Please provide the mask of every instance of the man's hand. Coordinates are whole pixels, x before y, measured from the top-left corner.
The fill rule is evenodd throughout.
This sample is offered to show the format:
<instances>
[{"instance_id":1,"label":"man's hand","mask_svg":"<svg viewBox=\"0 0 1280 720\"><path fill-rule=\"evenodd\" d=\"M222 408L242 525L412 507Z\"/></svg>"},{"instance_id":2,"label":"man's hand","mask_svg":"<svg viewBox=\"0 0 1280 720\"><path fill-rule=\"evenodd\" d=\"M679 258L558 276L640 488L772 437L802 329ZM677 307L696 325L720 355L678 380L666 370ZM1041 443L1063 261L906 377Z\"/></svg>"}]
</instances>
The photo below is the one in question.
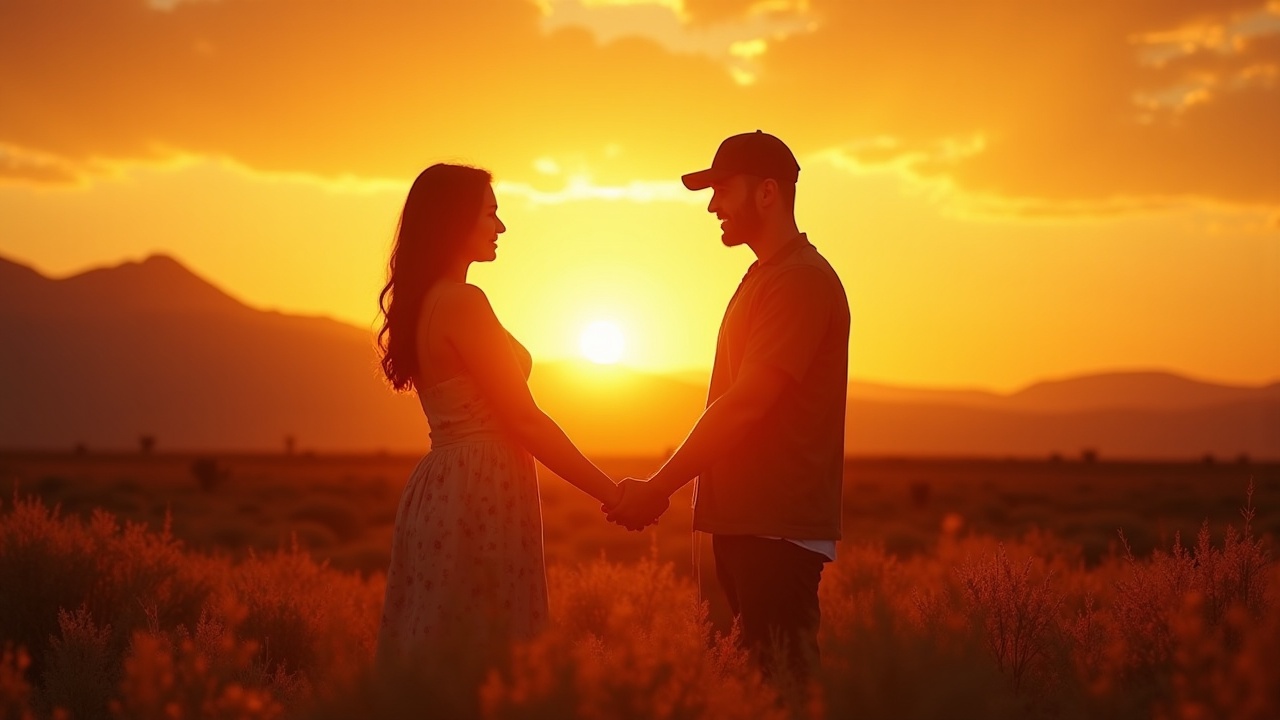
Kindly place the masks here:
<instances>
[{"instance_id":1,"label":"man's hand","mask_svg":"<svg viewBox=\"0 0 1280 720\"><path fill-rule=\"evenodd\" d=\"M669 506L669 497L656 486L643 479L627 477L619 484L623 491L621 501L611 509L602 507L609 521L620 525L630 530L638 531L656 522L658 518Z\"/></svg>"}]
</instances>

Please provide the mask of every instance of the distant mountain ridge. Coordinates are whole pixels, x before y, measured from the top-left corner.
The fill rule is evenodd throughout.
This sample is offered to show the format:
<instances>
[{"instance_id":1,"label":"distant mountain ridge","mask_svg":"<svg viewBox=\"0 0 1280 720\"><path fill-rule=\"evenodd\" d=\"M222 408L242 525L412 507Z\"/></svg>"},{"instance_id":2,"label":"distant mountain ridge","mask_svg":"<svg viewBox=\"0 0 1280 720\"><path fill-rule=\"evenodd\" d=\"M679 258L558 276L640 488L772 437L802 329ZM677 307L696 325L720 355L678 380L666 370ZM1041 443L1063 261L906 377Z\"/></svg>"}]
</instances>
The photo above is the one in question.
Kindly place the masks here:
<instances>
[{"instance_id":1,"label":"distant mountain ridge","mask_svg":"<svg viewBox=\"0 0 1280 720\"><path fill-rule=\"evenodd\" d=\"M1280 401L1280 382L1257 387L1214 384L1163 371L1118 371L1109 373L1038 382L1009 394L1002 394L980 390L938 390L910 388L851 381L849 392L850 400L907 404L973 407L1037 413L1064 413L1114 409L1145 410L1187 410L1264 399Z\"/></svg>"},{"instance_id":2,"label":"distant mountain ridge","mask_svg":"<svg viewBox=\"0 0 1280 720\"><path fill-rule=\"evenodd\" d=\"M0 292L0 308L8 308L11 300L25 300L27 312L37 313L126 312L160 313L187 312L239 313L254 311L167 255L152 255L140 262L127 262L117 266L94 269L60 280L46 278L31 268L9 261L0 260L0 279L5 281Z\"/></svg>"},{"instance_id":3,"label":"distant mountain ridge","mask_svg":"<svg viewBox=\"0 0 1280 720\"><path fill-rule=\"evenodd\" d=\"M282 449L285 436L295 436L301 447L328 451L423 450L429 431L414 398L392 394L380 377L369 331L326 318L294 316L250 308L166 255L152 257L53 280L24 265L0 258L0 441L0 448L129 448L141 434L155 434L161 448L260 450ZM1280 458L1280 382L1254 388L1212 384L1161 371L1108 373L1038 382L1009 395L984 391L910 388L854 381L850 385L846 448L852 454L955 455L1074 455L1088 447L1109 456L1190 458L1208 453ZM572 362L538 363L529 383L538 401L587 453L645 455L667 452L679 443L705 404L706 378L693 373L672 377Z\"/></svg>"},{"instance_id":4,"label":"distant mountain ridge","mask_svg":"<svg viewBox=\"0 0 1280 720\"><path fill-rule=\"evenodd\" d=\"M0 447L132 447L142 433L156 435L160 448L273 449L284 447L284 436L295 436L302 447L339 450L406 449L426 446L426 425L413 399L392 394L380 380L369 332L330 319L292 316L249 308L168 257L157 257L56 280L41 277L35 282L13 262L0 268L0 277L15 275L26 279L0 291L0 395Z\"/></svg>"}]
</instances>

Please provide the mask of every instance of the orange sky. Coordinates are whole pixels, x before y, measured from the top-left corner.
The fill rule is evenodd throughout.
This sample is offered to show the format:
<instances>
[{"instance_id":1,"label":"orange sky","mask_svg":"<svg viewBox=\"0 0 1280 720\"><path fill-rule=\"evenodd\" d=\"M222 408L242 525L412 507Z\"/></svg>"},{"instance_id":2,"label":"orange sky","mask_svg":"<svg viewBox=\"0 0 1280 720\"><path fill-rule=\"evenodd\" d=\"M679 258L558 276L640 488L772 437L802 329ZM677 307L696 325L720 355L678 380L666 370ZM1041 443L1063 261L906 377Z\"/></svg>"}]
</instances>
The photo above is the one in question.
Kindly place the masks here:
<instances>
[{"instance_id":1,"label":"orange sky","mask_svg":"<svg viewBox=\"0 0 1280 720\"><path fill-rule=\"evenodd\" d=\"M166 251L250 304L371 324L395 218L414 173L436 160L465 161L492 169L507 226L497 262L473 272L507 325L543 360L575 355L579 331L592 320L613 319L628 335L627 363L651 370L709 365L718 319L751 254L721 247L705 194L683 191L678 175L705 166L724 135L762 127L788 141L801 161L798 220L845 280L853 312L852 373L863 380L1010 389L1037 379L1112 368L1165 368L1207 379L1254 383L1280 378L1280 75L1280 2L1028 3L1019 0L739 2L733 0L408 2L403 0L8 0L0 5L0 253L55 275Z\"/></svg>"}]
</instances>

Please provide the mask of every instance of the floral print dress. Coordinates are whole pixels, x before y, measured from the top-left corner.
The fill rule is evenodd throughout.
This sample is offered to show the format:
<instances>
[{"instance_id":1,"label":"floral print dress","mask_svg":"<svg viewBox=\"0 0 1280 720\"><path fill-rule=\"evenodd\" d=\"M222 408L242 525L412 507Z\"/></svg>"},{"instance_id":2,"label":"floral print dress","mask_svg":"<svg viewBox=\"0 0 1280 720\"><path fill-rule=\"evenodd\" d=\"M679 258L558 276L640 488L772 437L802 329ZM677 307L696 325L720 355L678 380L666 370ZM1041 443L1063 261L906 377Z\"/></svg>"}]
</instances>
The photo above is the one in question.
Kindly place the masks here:
<instances>
[{"instance_id":1,"label":"floral print dress","mask_svg":"<svg viewBox=\"0 0 1280 720\"><path fill-rule=\"evenodd\" d=\"M414 469L403 491L397 512L377 649L379 660L401 657L435 657L455 651L454 644L504 646L508 640L532 637L546 623L548 608L539 489L533 456L505 435L471 376L460 375L418 392L431 429L431 450ZM528 352L512 338L512 346L527 378L532 363Z\"/></svg>"}]
</instances>

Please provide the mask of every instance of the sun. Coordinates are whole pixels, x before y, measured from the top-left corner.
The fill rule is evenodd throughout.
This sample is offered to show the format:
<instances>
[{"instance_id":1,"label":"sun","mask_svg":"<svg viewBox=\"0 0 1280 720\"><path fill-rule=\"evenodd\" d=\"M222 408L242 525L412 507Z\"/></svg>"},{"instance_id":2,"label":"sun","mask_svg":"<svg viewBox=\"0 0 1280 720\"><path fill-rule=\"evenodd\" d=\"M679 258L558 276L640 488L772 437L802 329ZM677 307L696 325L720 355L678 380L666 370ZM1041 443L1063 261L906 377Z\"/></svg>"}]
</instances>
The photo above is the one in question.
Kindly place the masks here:
<instances>
[{"instance_id":1,"label":"sun","mask_svg":"<svg viewBox=\"0 0 1280 720\"><path fill-rule=\"evenodd\" d=\"M595 321L585 327L580 336L580 351L585 358L597 364L615 364L622 358L625 347L624 336L616 323L609 321Z\"/></svg>"}]
</instances>

